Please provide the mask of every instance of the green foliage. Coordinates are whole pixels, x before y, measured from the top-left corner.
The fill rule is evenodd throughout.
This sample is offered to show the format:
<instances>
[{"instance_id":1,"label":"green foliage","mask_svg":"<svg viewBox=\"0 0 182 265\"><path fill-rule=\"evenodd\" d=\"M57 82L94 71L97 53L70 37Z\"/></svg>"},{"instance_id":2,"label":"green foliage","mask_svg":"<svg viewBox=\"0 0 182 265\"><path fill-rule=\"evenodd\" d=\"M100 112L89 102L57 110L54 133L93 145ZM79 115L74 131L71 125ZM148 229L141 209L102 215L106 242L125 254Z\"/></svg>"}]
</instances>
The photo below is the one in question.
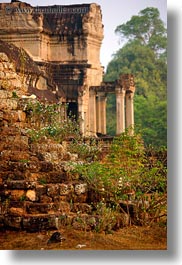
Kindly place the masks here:
<instances>
[{"instance_id":1,"label":"green foliage","mask_svg":"<svg viewBox=\"0 0 182 265\"><path fill-rule=\"evenodd\" d=\"M84 139L80 136L81 137L75 137L70 143L68 148L71 153L77 153L80 159L83 159L89 162L97 160L101 152L101 143L99 142L94 138L86 139L88 140Z\"/></svg>"},{"instance_id":2,"label":"green foliage","mask_svg":"<svg viewBox=\"0 0 182 265\"><path fill-rule=\"evenodd\" d=\"M155 146L166 146L167 144L167 101L165 100L159 100L154 97L146 98L141 95L139 95L135 97L134 105L135 111L135 124L139 127L143 129L142 131L142 135L146 146L148 146L151 144ZM136 125L136 129L137 131L137 127Z\"/></svg>"},{"instance_id":3,"label":"green foliage","mask_svg":"<svg viewBox=\"0 0 182 265\"><path fill-rule=\"evenodd\" d=\"M14 92L13 90L12 94L12 98L16 98L14 99L19 98L15 90Z\"/></svg>"},{"instance_id":4,"label":"green foliage","mask_svg":"<svg viewBox=\"0 0 182 265\"><path fill-rule=\"evenodd\" d=\"M125 24L123 24L117 27L115 31L121 38L129 39L127 40L131 41L136 40L142 45L150 47L156 54L159 54L165 50L167 46L166 34L166 30L164 26L164 24L160 18L160 14L158 8L149 7L145 9L141 11L140 11L138 16L132 16L132 18Z\"/></svg>"},{"instance_id":5,"label":"green foliage","mask_svg":"<svg viewBox=\"0 0 182 265\"><path fill-rule=\"evenodd\" d=\"M79 126L77 122L73 119L61 119L60 112L61 106L62 108L61 104L51 104L47 105L38 101L29 101L26 107L26 112L30 123L33 128L27 130L31 140L34 141L39 141L41 138L46 137L54 139L56 141L61 142L67 138L71 137L69 136L79 137Z\"/></svg>"},{"instance_id":6,"label":"green foliage","mask_svg":"<svg viewBox=\"0 0 182 265\"><path fill-rule=\"evenodd\" d=\"M138 16L132 17L130 21L117 27L116 32L118 34L123 38L127 39L128 41L121 49L117 51L112 60L109 64L104 79L106 81L115 81L121 73L134 73L136 89L134 101L135 113L135 125L143 130L144 145L167 146L167 116L166 112L167 106L167 66L166 45L167 39L166 34L166 30L163 23L160 19L158 10L155 8L146 8L140 12ZM111 96L108 101L107 113L108 125L107 129L109 134L114 135L116 126L115 121L115 114L113 111L116 107L114 96Z\"/></svg>"},{"instance_id":7,"label":"green foliage","mask_svg":"<svg viewBox=\"0 0 182 265\"><path fill-rule=\"evenodd\" d=\"M26 107L26 112L27 116L30 120L30 121L34 126L34 128L38 128L38 129L46 125L52 124L53 125L57 124L60 120L60 112L61 104L45 104L40 102L36 100L32 101L33 100L29 101Z\"/></svg>"},{"instance_id":8,"label":"green foliage","mask_svg":"<svg viewBox=\"0 0 182 265\"><path fill-rule=\"evenodd\" d=\"M90 189L95 191L95 198L99 198L100 202L112 202L116 211L121 210L121 206L120 205L121 201L128 201L132 199L136 206L138 211L137 216L137 222L141 221L140 218L143 220L140 215L147 211L152 221L156 213L161 213L162 210L166 209L167 176L166 153L166 149L162 148L157 150L151 147L147 151L144 147L141 135L137 134L131 136L127 131L119 136L114 138L113 142L111 145L109 153L105 159L101 162L96 161L91 163L87 163L74 165L74 173L79 174L82 179L87 182ZM149 206L145 207L146 199L152 193L152 201ZM122 211L127 212L123 208Z\"/></svg>"}]
</instances>

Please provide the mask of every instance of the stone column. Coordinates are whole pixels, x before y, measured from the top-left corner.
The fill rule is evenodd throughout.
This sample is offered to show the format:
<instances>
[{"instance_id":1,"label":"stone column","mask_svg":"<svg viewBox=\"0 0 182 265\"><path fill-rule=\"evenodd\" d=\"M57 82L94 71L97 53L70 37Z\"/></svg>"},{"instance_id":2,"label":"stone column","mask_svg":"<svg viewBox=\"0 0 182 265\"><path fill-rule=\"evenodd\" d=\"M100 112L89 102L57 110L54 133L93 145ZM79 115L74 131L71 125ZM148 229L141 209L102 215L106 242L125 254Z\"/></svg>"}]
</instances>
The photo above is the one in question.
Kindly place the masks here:
<instances>
[{"instance_id":1,"label":"stone column","mask_svg":"<svg viewBox=\"0 0 182 265\"><path fill-rule=\"evenodd\" d=\"M134 93L132 92L127 92L126 95L126 128L130 128L129 132L131 133L129 134L133 134L134 132L134 110L133 101Z\"/></svg>"},{"instance_id":2,"label":"stone column","mask_svg":"<svg viewBox=\"0 0 182 265\"><path fill-rule=\"evenodd\" d=\"M121 89L120 87L116 87L115 92L116 90L116 135L118 135L125 131L125 90Z\"/></svg>"},{"instance_id":3,"label":"stone column","mask_svg":"<svg viewBox=\"0 0 182 265\"><path fill-rule=\"evenodd\" d=\"M98 92L97 95L96 107L97 111L97 132L102 134L106 134L106 100L107 102L106 93L104 92Z\"/></svg>"},{"instance_id":4,"label":"stone column","mask_svg":"<svg viewBox=\"0 0 182 265\"><path fill-rule=\"evenodd\" d=\"M83 100L83 96L79 96L78 99L78 115L80 127L80 132L83 136L85 132L84 119L85 121L84 112L84 107Z\"/></svg>"},{"instance_id":5,"label":"stone column","mask_svg":"<svg viewBox=\"0 0 182 265\"><path fill-rule=\"evenodd\" d=\"M96 136L96 92L94 90L90 90L89 93L89 134L93 136Z\"/></svg>"}]
</instances>

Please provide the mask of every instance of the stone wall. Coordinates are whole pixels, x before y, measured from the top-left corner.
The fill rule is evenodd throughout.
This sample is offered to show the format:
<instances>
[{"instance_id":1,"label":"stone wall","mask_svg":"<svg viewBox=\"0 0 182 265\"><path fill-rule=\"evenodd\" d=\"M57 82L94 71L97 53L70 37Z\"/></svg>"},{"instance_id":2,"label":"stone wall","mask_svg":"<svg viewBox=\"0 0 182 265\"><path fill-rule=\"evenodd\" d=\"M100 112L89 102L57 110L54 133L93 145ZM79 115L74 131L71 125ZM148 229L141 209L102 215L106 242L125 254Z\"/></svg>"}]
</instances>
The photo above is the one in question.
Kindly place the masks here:
<instances>
[{"instance_id":1,"label":"stone wall","mask_svg":"<svg viewBox=\"0 0 182 265\"><path fill-rule=\"evenodd\" d=\"M67 152L67 142L60 144L45 137L40 143L31 142L27 133L27 129L30 125L26 115L25 106L32 97L23 97L27 91L27 86L22 85L21 75L17 73L8 56L4 53L0 53L0 65L2 73L0 80L0 178L0 228L5 229L24 229L31 232L49 229L58 229L62 226L70 225L76 229L90 230L95 228L99 221L103 218L95 214L92 202L98 203L101 198L95 197L94 193L87 184L76 174L71 173L71 169L70 162L75 163L81 163L78 159L78 155Z\"/></svg>"}]
</instances>

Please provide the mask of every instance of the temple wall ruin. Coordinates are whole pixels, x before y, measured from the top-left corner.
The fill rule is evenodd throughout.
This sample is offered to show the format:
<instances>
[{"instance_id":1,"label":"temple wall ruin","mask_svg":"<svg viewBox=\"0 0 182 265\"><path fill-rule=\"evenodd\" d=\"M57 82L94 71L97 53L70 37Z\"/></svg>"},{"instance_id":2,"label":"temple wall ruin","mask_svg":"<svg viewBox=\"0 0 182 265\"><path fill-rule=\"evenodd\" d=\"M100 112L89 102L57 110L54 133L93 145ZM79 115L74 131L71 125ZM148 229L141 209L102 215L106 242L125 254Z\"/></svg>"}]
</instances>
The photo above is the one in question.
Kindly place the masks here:
<instances>
[{"instance_id":1,"label":"temple wall ruin","mask_svg":"<svg viewBox=\"0 0 182 265\"><path fill-rule=\"evenodd\" d=\"M134 125L133 95L135 90L134 85L134 80L132 75L121 76L112 86L112 91L107 89L107 85L103 81L103 68L100 62L100 50L104 34L102 22L102 18L101 7L94 3L88 4L64 6L34 7L26 3L20 2L0 4L0 37L2 41L5 41L25 50L38 66L42 74L34 83L37 89L42 90L57 90L61 101L71 105L77 104L77 117L80 118L80 127L81 133L85 136L100 134L106 134L106 115L107 93L114 93L116 96L116 119L117 123L116 134L119 134L129 127ZM92 92L92 87L97 88Z\"/></svg>"},{"instance_id":2,"label":"temple wall ruin","mask_svg":"<svg viewBox=\"0 0 182 265\"><path fill-rule=\"evenodd\" d=\"M134 77L130 75L122 75L115 82L103 83L103 69L100 63L100 49L103 37L103 30L101 8L97 4L65 6L71 10L84 10L83 13L57 13L32 12L36 9L25 3L17 2L0 4L0 131L1 135L0 142L0 227L9 227L19 229L25 229L33 232L48 229L58 229L63 225L71 225L76 229L93 230L101 217L92 214L92 202L101 202L102 196L97 197L93 190L77 174L71 173L70 162L79 162L78 155L68 152L66 143L58 143L46 138L40 143L31 143L25 129L32 127L27 117L25 106L28 100L33 98L48 103L59 103L68 104L68 108L74 106L74 111L80 123L80 131L83 136L106 135L106 113L107 95L111 93L116 94L117 134L124 132L127 127L134 125L133 98L135 90ZM52 11L56 6L49 7ZM61 113L62 116L66 117L66 113ZM114 222L112 226L118 226ZM82 224L78 221L82 219Z\"/></svg>"}]
</instances>

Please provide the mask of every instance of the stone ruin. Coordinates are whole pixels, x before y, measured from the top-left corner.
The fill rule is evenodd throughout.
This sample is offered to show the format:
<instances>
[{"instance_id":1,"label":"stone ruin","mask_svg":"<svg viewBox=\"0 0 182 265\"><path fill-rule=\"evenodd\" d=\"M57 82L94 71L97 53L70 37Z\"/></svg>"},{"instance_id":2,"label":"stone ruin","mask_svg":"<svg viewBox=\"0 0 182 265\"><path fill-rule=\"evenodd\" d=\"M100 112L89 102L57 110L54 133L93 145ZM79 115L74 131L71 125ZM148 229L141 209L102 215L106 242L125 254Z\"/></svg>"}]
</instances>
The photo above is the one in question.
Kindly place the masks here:
<instances>
[{"instance_id":1,"label":"stone ruin","mask_svg":"<svg viewBox=\"0 0 182 265\"><path fill-rule=\"evenodd\" d=\"M103 83L103 70L99 58L100 48L103 37L103 30L101 10L97 4L89 4L65 6L33 7L26 3L20 2L13 2L0 4L0 132L1 136L0 143L0 228L24 229L32 232L44 229L58 229L63 225L72 225L73 228L90 230L94 228L100 217L92 214L91 202L99 202L102 198L97 198L84 181L71 172L67 162L75 162L76 156L69 153L65 144L59 144L47 139L42 144L30 143L25 129L29 126L25 111L23 107L26 100L34 96L39 100L48 103L61 103L69 106L64 108L67 116L70 111L79 119L82 136L95 136L99 134L106 134L106 100L108 92L116 94L117 122L117 134L123 132L126 127L133 126L134 122L133 107L133 98L135 87L132 75L121 75L119 79L114 82ZM112 226L118 226L114 222Z\"/></svg>"},{"instance_id":2,"label":"stone ruin","mask_svg":"<svg viewBox=\"0 0 182 265\"><path fill-rule=\"evenodd\" d=\"M36 95L48 91L54 93L56 99L69 106L65 111L67 116L70 113L76 117L80 123L80 130L83 136L94 136L102 134L106 135L106 108L107 96L110 92L116 95L116 135L124 132L126 128L134 126L134 121L133 98L135 90L134 79L132 75L121 75L119 79L114 82L110 83L103 82L103 68L100 63L100 50L102 42L104 36L103 31L101 7L95 3L87 4L64 6L49 6L33 7L26 3L17 1L12 1L12 3L6 3L0 4L0 39L5 42L14 45L27 52L31 59L39 70L27 76L27 85L32 88L29 92Z\"/></svg>"}]
</instances>

